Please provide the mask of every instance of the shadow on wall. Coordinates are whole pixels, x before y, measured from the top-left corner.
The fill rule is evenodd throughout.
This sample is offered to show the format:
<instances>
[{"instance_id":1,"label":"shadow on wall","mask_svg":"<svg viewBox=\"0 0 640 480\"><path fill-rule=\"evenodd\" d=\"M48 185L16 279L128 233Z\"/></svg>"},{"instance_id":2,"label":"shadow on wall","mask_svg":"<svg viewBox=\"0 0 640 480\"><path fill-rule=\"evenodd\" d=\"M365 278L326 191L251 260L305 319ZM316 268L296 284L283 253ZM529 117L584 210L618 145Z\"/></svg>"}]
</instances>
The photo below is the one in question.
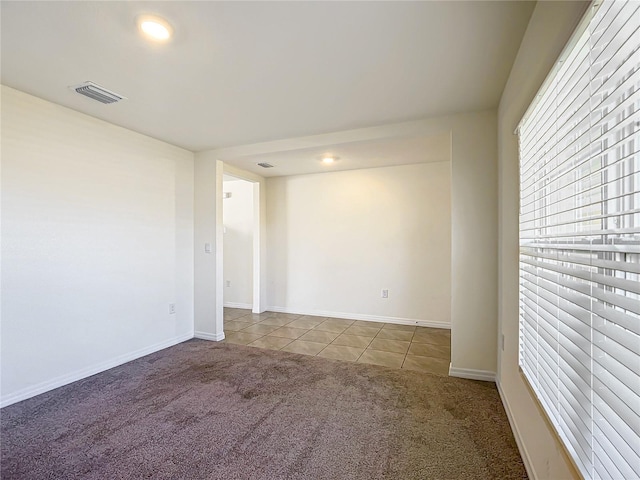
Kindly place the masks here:
<instances>
[{"instance_id":1,"label":"shadow on wall","mask_svg":"<svg viewBox=\"0 0 640 480\"><path fill-rule=\"evenodd\" d=\"M267 178L266 186L267 190L267 209L272 214L267 214L267 249L268 253L267 260L267 299L269 307L279 306L285 307L290 304L286 294L288 290L288 277L287 273L290 269L287 253L288 249L288 213L285 207L288 201L288 189L282 177ZM286 292L283 297L277 296L277 292Z\"/></svg>"}]
</instances>

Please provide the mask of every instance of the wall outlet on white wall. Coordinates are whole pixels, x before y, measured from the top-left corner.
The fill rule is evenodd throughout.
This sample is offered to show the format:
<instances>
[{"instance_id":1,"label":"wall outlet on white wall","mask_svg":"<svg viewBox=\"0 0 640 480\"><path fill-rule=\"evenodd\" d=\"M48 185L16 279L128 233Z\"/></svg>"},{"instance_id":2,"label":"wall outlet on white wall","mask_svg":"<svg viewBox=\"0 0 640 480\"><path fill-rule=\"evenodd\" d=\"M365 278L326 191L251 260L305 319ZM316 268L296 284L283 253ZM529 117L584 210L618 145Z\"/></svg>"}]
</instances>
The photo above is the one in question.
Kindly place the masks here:
<instances>
[{"instance_id":1,"label":"wall outlet on white wall","mask_svg":"<svg viewBox=\"0 0 640 480\"><path fill-rule=\"evenodd\" d=\"M388 298L389 293L388 289L382 289L381 293L381 297L384 298Z\"/></svg>"},{"instance_id":2,"label":"wall outlet on white wall","mask_svg":"<svg viewBox=\"0 0 640 480\"><path fill-rule=\"evenodd\" d=\"M226 287L230 287L231 286L231 282L232 281L229 280L225 281L225 285Z\"/></svg>"},{"instance_id":3,"label":"wall outlet on white wall","mask_svg":"<svg viewBox=\"0 0 640 480\"><path fill-rule=\"evenodd\" d=\"M170 303L169 306L169 314L171 315L176 313L176 304L174 303Z\"/></svg>"}]
</instances>

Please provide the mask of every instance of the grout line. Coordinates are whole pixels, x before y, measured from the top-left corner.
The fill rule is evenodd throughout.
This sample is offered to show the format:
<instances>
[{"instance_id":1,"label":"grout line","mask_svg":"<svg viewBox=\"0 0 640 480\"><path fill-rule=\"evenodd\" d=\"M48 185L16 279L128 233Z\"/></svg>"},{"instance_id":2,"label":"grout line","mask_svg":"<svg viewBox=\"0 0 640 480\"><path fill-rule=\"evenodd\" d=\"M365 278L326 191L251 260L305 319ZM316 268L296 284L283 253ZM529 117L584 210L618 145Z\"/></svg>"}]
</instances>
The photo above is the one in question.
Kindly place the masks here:
<instances>
[{"instance_id":1,"label":"grout line","mask_svg":"<svg viewBox=\"0 0 640 480\"><path fill-rule=\"evenodd\" d=\"M407 353L406 353L401 366L400 368L402 369L403 368L407 358L408 354L409 349L408 351L407 349Z\"/></svg>"},{"instance_id":2,"label":"grout line","mask_svg":"<svg viewBox=\"0 0 640 480\"><path fill-rule=\"evenodd\" d=\"M366 352L373 341L373 339L376 337L373 337L365 348L356 361L357 362L364 354Z\"/></svg>"}]
</instances>

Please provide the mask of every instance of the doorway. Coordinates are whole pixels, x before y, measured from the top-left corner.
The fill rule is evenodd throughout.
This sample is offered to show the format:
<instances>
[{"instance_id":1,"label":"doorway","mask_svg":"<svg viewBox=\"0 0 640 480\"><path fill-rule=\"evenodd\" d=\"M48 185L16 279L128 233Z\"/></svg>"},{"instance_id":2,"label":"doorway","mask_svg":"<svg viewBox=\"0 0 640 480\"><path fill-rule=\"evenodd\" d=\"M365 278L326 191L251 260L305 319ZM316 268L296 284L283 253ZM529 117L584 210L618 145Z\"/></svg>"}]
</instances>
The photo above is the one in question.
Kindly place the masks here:
<instances>
[{"instance_id":1,"label":"doorway","mask_svg":"<svg viewBox=\"0 0 640 480\"><path fill-rule=\"evenodd\" d=\"M216 265L215 269L216 287L216 319L215 324L216 340L224 340L224 317L225 291L233 289L234 280L230 278L225 279L225 235L224 202L233 198L233 194L225 200L224 195L224 177L250 183L252 190L252 207L251 269L251 298L245 305L250 307L252 313L263 313L266 309L266 279L264 278L266 270L264 263L266 258L265 179L262 177L226 164L222 161L216 160L216 241L215 245ZM246 273L243 280L237 282L248 282ZM226 280L230 280L230 286L225 288ZM228 296L227 302L232 302L232 298Z\"/></svg>"},{"instance_id":2,"label":"doorway","mask_svg":"<svg viewBox=\"0 0 640 480\"><path fill-rule=\"evenodd\" d=\"M253 183L225 173L223 179L223 290L223 304L224 308L247 309L253 310L253 266L254 214L254 193Z\"/></svg>"}]
</instances>

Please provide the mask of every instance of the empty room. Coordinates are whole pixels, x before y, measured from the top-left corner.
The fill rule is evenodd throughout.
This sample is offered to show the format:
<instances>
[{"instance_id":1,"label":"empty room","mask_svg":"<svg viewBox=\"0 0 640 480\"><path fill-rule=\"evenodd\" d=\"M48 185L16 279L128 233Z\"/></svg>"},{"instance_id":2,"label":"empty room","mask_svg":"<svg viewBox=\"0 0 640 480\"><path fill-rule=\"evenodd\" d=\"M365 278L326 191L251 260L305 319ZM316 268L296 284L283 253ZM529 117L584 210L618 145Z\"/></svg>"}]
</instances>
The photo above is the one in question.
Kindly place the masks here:
<instances>
[{"instance_id":1,"label":"empty room","mask_svg":"<svg viewBox=\"0 0 640 480\"><path fill-rule=\"evenodd\" d=\"M640 479L640 3L636 0L552 1L303 1L297 2L171 1L0 1L0 479L550 479Z\"/></svg>"}]
</instances>

